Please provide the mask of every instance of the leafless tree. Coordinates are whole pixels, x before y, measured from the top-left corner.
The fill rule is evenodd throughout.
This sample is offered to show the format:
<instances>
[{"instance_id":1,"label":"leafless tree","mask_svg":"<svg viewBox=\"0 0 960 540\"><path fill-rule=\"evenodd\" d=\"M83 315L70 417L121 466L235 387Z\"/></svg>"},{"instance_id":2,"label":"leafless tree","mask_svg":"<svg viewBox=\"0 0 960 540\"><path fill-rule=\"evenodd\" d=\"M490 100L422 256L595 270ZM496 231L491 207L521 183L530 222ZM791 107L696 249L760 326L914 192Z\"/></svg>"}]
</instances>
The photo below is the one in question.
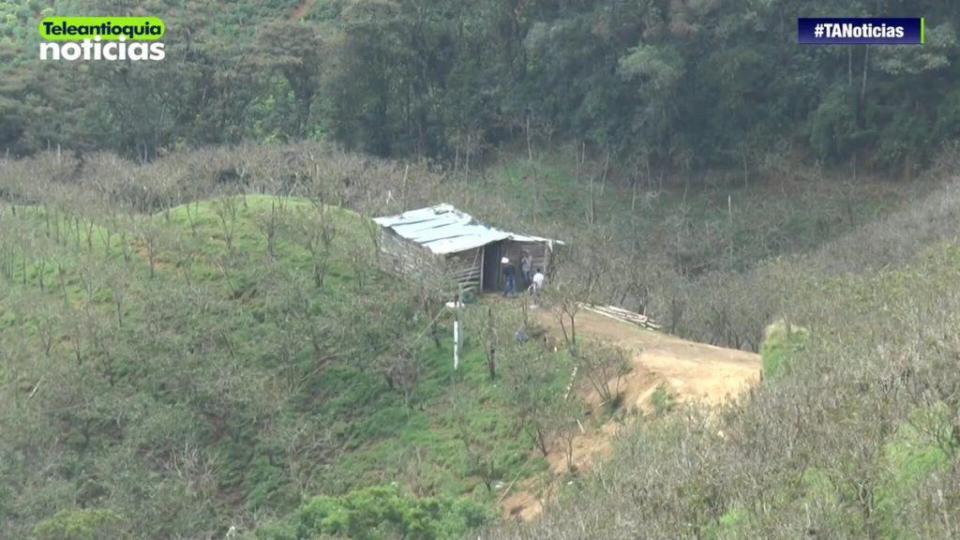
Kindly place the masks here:
<instances>
[{"instance_id":1,"label":"leafless tree","mask_svg":"<svg viewBox=\"0 0 960 540\"><path fill-rule=\"evenodd\" d=\"M605 404L614 409L619 399L621 382L623 377L630 372L631 366L624 350L616 346L597 341L591 341L581 347L576 358L577 365L579 366L578 373L586 378ZM635 354L639 351L631 351Z\"/></svg>"}]
</instances>

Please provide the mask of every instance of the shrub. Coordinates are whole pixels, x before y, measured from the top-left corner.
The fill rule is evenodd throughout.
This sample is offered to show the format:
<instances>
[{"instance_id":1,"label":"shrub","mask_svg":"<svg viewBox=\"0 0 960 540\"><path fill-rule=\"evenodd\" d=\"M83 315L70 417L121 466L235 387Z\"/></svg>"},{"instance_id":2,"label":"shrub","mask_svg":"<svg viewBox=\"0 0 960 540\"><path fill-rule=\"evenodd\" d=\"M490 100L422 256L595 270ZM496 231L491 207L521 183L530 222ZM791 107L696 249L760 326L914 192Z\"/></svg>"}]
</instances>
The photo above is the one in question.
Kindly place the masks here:
<instances>
[{"instance_id":1,"label":"shrub","mask_svg":"<svg viewBox=\"0 0 960 540\"><path fill-rule=\"evenodd\" d=\"M669 387L663 383L656 388L651 397L651 398L656 416L659 417L669 413L676 407L676 399L672 392L670 392Z\"/></svg>"},{"instance_id":2,"label":"shrub","mask_svg":"<svg viewBox=\"0 0 960 540\"><path fill-rule=\"evenodd\" d=\"M262 528L257 532L257 537L264 540L290 540L328 535L358 539L389 538L441 539L462 537L469 529L476 528L487 522L491 517L485 509L472 501L443 498L415 498L404 493L394 484L353 491L341 497L322 496L314 498L303 505L288 522Z\"/></svg>"},{"instance_id":3,"label":"shrub","mask_svg":"<svg viewBox=\"0 0 960 540\"><path fill-rule=\"evenodd\" d=\"M121 517L113 511L106 509L83 509L81 510L62 510L52 517L37 524L33 531L34 539L39 540L94 540L102 538L120 538L120 525L122 521Z\"/></svg>"},{"instance_id":4,"label":"shrub","mask_svg":"<svg viewBox=\"0 0 960 540\"><path fill-rule=\"evenodd\" d=\"M763 365L763 372L765 377L775 378L784 373L793 355L802 350L810 333L804 328L795 326L783 321L778 321L767 327L764 342L761 348L761 353Z\"/></svg>"}]
</instances>

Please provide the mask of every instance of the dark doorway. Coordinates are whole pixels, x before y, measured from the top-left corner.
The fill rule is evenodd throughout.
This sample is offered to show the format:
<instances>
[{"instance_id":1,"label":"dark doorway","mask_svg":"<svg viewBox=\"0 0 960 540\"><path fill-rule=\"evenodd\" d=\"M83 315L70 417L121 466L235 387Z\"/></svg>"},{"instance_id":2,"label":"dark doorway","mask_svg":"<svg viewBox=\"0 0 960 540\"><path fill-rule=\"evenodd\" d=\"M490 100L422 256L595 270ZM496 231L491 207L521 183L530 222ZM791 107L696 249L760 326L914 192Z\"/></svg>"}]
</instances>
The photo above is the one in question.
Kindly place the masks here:
<instances>
[{"instance_id":1,"label":"dark doorway","mask_svg":"<svg viewBox=\"0 0 960 540\"><path fill-rule=\"evenodd\" d=\"M496 291L500 289L499 284L500 275L501 243L497 242L484 247L483 262L483 267L482 288L484 292Z\"/></svg>"}]
</instances>

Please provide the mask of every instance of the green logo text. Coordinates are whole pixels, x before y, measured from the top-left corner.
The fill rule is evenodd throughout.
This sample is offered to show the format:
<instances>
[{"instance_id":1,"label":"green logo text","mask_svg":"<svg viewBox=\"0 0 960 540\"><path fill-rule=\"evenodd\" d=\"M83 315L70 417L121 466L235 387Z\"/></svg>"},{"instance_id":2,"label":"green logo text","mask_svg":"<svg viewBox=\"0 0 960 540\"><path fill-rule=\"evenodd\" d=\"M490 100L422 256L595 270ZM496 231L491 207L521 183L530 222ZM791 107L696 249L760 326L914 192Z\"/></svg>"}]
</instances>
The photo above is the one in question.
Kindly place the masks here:
<instances>
[{"instance_id":1,"label":"green logo text","mask_svg":"<svg viewBox=\"0 0 960 540\"><path fill-rule=\"evenodd\" d=\"M159 41L165 33L166 29L164 22L156 17L47 17L40 22L39 29L40 34L44 41L80 41L100 36L101 41L121 41L121 35L127 40L136 41Z\"/></svg>"}]
</instances>

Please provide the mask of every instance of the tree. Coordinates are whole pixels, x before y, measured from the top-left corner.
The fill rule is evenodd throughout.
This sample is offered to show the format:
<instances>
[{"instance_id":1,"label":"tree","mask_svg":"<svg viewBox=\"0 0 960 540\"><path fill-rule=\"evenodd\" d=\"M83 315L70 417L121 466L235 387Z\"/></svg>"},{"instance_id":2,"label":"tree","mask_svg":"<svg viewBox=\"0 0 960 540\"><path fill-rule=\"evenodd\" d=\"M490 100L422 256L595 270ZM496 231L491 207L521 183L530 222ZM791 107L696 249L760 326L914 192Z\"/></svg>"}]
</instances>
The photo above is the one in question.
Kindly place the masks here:
<instances>
[{"instance_id":1,"label":"tree","mask_svg":"<svg viewBox=\"0 0 960 540\"><path fill-rule=\"evenodd\" d=\"M528 345L515 345L500 356L504 359L501 371L509 399L517 415L519 426L529 438L536 448L545 456L549 453L553 437L565 427L564 401L561 381L564 373L559 369L561 365L532 343Z\"/></svg>"},{"instance_id":2,"label":"tree","mask_svg":"<svg viewBox=\"0 0 960 540\"><path fill-rule=\"evenodd\" d=\"M486 360L489 377L491 381L495 379L497 374L496 352L499 345L499 333L497 327L497 320L495 319L493 307L488 307L486 317L486 324L478 325L481 330L481 339Z\"/></svg>"},{"instance_id":3,"label":"tree","mask_svg":"<svg viewBox=\"0 0 960 540\"><path fill-rule=\"evenodd\" d=\"M302 246L306 249L310 256L314 285L318 288L323 287L334 245L338 232L335 221L335 210L319 202L309 209L299 210L294 222L294 226Z\"/></svg>"},{"instance_id":4,"label":"tree","mask_svg":"<svg viewBox=\"0 0 960 540\"><path fill-rule=\"evenodd\" d=\"M324 73L330 53L329 47L324 37L332 32L321 32L314 26L300 22L280 21L273 21L260 28L254 55L249 61L254 65L267 71L281 74L286 85L295 98L294 112L291 116L293 123L288 133L295 138L308 137L312 135L309 129L312 119L312 110L316 95L321 86L321 78ZM279 91L274 95L283 100L284 91Z\"/></svg>"},{"instance_id":5,"label":"tree","mask_svg":"<svg viewBox=\"0 0 960 540\"><path fill-rule=\"evenodd\" d=\"M38 524L34 529L33 534L39 540L89 540L122 534L124 521L120 515L110 509L80 509L76 510L62 510L50 518Z\"/></svg>"},{"instance_id":6,"label":"tree","mask_svg":"<svg viewBox=\"0 0 960 540\"><path fill-rule=\"evenodd\" d=\"M493 482L498 478L499 473L495 459L494 449L490 443L490 439L484 433L477 430L470 422L471 412L469 408L478 405L464 400L462 392L456 391L452 399L451 408L457 431L458 438L463 445L467 457L469 469L467 474L480 476L488 492L493 492Z\"/></svg>"},{"instance_id":7,"label":"tree","mask_svg":"<svg viewBox=\"0 0 960 540\"><path fill-rule=\"evenodd\" d=\"M589 303L597 289L605 269L605 259L602 254L589 252L585 249L575 253L572 248L561 257L555 257L554 264L555 268L552 274L550 284L546 289L545 296L550 306L552 306L568 349L576 356L577 350L576 317L584 303Z\"/></svg>"},{"instance_id":8,"label":"tree","mask_svg":"<svg viewBox=\"0 0 960 540\"><path fill-rule=\"evenodd\" d=\"M398 391L402 394L405 405L410 406L421 375L421 367L418 352L409 348L402 347L386 353L378 360L379 367L390 389Z\"/></svg>"},{"instance_id":9,"label":"tree","mask_svg":"<svg viewBox=\"0 0 960 540\"><path fill-rule=\"evenodd\" d=\"M631 365L627 358L627 352L617 346L595 341L586 344L580 348L575 359L578 368L578 374L584 376L599 396L603 404L611 410L617 408L620 398L620 385L622 378L631 370ZM639 354L639 351L630 351L634 354Z\"/></svg>"}]
</instances>

